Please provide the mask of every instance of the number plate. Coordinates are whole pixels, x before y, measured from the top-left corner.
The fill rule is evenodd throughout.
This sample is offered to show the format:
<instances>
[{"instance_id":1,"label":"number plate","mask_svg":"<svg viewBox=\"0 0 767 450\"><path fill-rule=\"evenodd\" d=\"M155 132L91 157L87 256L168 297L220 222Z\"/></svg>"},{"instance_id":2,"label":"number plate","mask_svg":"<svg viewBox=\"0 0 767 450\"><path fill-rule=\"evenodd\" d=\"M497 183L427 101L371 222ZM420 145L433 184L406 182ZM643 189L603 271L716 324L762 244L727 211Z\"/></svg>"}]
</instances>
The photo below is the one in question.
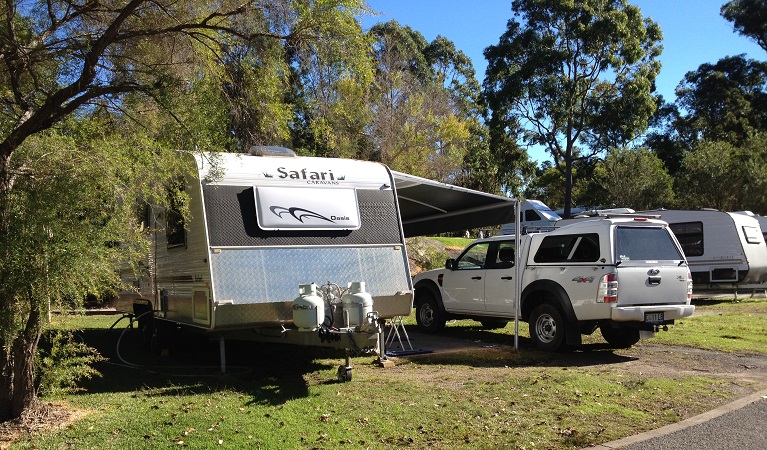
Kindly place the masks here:
<instances>
[{"instance_id":1,"label":"number plate","mask_svg":"<svg viewBox=\"0 0 767 450\"><path fill-rule=\"evenodd\" d=\"M651 313L645 313L645 322L652 323L663 323L664 321L664 312L653 312Z\"/></svg>"}]
</instances>

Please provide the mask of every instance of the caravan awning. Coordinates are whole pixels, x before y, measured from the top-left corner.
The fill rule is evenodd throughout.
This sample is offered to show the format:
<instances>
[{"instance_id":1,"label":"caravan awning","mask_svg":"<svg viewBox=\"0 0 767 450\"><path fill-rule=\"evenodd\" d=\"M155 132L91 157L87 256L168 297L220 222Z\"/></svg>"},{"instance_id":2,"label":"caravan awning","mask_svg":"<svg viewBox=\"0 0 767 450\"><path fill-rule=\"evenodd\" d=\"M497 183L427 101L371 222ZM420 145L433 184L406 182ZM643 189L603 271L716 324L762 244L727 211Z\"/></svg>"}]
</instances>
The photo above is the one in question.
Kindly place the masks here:
<instances>
[{"instance_id":1,"label":"caravan awning","mask_svg":"<svg viewBox=\"0 0 767 450\"><path fill-rule=\"evenodd\" d=\"M515 199L490 194L393 171L396 191L398 199L405 237L426 235L498 225L514 221L514 207Z\"/></svg>"}]
</instances>

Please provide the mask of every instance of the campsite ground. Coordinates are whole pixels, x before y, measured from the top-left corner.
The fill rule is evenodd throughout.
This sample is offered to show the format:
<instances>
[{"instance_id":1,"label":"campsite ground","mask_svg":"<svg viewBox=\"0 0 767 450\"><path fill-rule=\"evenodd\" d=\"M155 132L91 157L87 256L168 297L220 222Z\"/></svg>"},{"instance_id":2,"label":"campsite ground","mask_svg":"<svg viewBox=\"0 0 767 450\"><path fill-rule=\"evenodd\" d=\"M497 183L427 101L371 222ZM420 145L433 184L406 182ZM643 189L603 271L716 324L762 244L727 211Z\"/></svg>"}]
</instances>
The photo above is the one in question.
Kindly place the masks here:
<instances>
[{"instance_id":1,"label":"campsite ground","mask_svg":"<svg viewBox=\"0 0 767 450\"><path fill-rule=\"evenodd\" d=\"M104 377L82 382L83 391L68 395L44 398L46 408L19 421L0 425L0 446L19 448L98 448L115 447L150 448L221 445L273 448L327 448L339 446L382 448L398 446L442 448L512 447L523 448L575 448L602 443L681 420L767 387L767 300L701 302L697 316L677 323L670 330L627 350L610 350L596 333L580 348L568 353L542 353L532 349L522 324L518 350L514 349L513 325L490 333L471 321L453 322L439 336L423 335L412 329L412 317L405 318L413 346L431 352L396 359L395 367L381 368L369 356L354 357L354 381L341 384L334 380L335 371L344 356L334 351L248 343L233 343L226 348L231 372L227 377L218 376L218 343L184 335L168 356L149 357L142 349L133 347L134 332L108 329L115 316L58 318L59 326L82 328L81 337L110 360L98 366ZM122 335L122 349L118 354L116 346Z\"/></svg>"}]
</instances>

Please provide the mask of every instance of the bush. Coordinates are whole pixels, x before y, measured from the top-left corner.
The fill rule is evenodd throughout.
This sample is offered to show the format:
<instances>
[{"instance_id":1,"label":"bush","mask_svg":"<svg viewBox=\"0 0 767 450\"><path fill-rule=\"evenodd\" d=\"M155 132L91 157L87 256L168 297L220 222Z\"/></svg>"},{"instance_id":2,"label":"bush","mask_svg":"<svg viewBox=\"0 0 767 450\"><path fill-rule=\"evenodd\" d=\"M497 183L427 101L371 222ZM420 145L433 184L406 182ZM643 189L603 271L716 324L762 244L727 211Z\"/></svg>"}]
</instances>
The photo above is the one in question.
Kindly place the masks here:
<instances>
[{"instance_id":1,"label":"bush","mask_svg":"<svg viewBox=\"0 0 767 450\"><path fill-rule=\"evenodd\" d=\"M106 360L97 350L88 346L79 340L72 330L49 330L43 335L36 357L36 375L39 395L51 395L71 393L81 390L77 385L78 381L102 376L92 365L97 362Z\"/></svg>"},{"instance_id":2,"label":"bush","mask_svg":"<svg viewBox=\"0 0 767 450\"><path fill-rule=\"evenodd\" d=\"M437 241L421 237L407 238L407 246L408 254L411 264L411 272L416 275L418 272L443 267L447 258L449 257L444 245Z\"/></svg>"}]
</instances>

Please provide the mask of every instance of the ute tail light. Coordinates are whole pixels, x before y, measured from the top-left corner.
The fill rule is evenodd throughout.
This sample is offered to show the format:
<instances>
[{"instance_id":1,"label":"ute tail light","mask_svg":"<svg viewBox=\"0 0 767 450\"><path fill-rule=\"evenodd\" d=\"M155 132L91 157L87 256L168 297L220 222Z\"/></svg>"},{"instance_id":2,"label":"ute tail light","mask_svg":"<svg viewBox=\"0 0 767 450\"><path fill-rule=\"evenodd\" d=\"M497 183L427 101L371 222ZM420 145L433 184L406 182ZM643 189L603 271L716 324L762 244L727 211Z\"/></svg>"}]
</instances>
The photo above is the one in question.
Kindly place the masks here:
<instances>
[{"instance_id":1,"label":"ute tail light","mask_svg":"<svg viewBox=\"0 0 767 450\"><path fill-rule=\"evenodd\" d=\"M687 278L687 299L688 303L690 302L692 298L693 284L691 273L688 269Z\"/></svg>"},{"instance_id":2,"label":"ute tail light","mask_svg":"<svg viewBox=\"0 0 767 450\"><path fill-rule=\"evenodd\" d=\"M617 302L618 284L616 273L611 273L603 276L600 280L598 293L596 301L599 303L613 303Z\"/></svg>"}]
</instances>

